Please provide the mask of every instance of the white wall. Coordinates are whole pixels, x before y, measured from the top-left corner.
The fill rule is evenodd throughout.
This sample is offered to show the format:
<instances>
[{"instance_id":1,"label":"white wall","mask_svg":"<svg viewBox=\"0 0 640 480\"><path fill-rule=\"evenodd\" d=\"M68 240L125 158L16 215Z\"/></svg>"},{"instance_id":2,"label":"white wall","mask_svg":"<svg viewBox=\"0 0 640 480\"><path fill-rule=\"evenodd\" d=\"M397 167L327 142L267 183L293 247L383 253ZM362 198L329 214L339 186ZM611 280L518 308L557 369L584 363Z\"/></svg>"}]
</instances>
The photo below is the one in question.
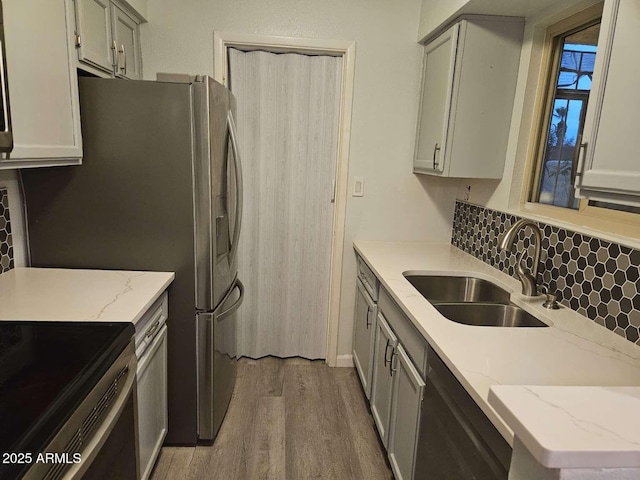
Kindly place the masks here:
<instances>
[{"instance_id":1,"label":"white wall","mask_svg":"<svg viewBox=\"0 0 640 480\"><path fill-rule=\"evenodd\" d=\"M138 13L138 15L142 17L142 19L147 20L148 18L148 0L121 0L126 4L127 4L134 10Z\"/></svg>"},{"instance_id":2,"label":"white wall","mask_svg":"<svg viewBox=\"0 0 640 480\"><path fill-rule=\"evenodd\" d=\"M177 2L170 0L150 0L149 5L149 23L141 27L145 78L153 79L158 71L213 74L213 31L348 40L356 41L355 82L349 176L351 180L356 175L365 177L365 197L359 198L349 197L347 205L345 245L338 348L338 355L351 354L352 324L355 290L355 260L352 245L354 239L415 240L449 241L451 232L453 209L458 180L420 179L411 173L414 134L421 62L421 49L416 42L421 0L355 0L348 2L337 0L316 1L306 0L188 0Z\"/></svg>"},{"instance_id":3,"label":"white wall","mask_svg":"<svg viewBox=\"0 0 640 480\"><path fill-rule=\"evenodd\" d=\"M574 0L422 0L418 33L417 39L421 40L440 29L460 15L474 14L512 16L528 18L538 15L541 11L551 8L555 8L576 1Z\"/></svg>"},{"instance_id":4,"label":"white wall","mask_svg":"<svg viewBox=\"0 0 640 480\"><path fill-rule=\"evenodd\" d=\"M421 9L419 26L417 38L422 39L429 34L445 23L460 10L465 6L470 3L470 0L422 0L422 5Z\"/></svg>"}]
</instances>

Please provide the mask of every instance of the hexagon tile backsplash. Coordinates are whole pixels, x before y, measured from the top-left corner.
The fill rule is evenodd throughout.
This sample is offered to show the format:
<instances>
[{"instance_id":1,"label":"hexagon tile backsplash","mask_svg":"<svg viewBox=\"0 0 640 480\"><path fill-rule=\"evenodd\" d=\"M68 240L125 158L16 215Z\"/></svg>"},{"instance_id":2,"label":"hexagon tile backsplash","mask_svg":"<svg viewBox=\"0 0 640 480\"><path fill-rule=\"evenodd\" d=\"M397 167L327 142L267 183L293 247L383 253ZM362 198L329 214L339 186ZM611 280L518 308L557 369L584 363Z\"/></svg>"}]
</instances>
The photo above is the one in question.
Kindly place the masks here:
<instances>
[{"instance_id":1,"label":"hexagon tile backsplash","mask_svg":"<svg viewBox=\"0 0 640 480\"><path fill-rule=\"evenodd\" d=\"M0 189L0 273L3 273L13 268L14 268L14 256L10 220L8 202L8 194L6 189Z\"/></svg>"},{"instance_id":2,"label":"hexagon tile backsplash","mask_svg":"<svg viewBox=\"0 0 640 480\"><path fill-rule=\"evenodd\" d=\"M640 311L640 251L611 242L543 223L537 222L543 234L539 282L558 294L561 303L639 345ZM516 253L498 251L499 238L519 217L457 200L454 216L452 239L453 245L506 273L515 277ZM528 248L527 263L531 267L533 254L532 235L529 229L519 232L517 247L513 250L519 253L524 248Z\"/></svg>"}]
</instances>

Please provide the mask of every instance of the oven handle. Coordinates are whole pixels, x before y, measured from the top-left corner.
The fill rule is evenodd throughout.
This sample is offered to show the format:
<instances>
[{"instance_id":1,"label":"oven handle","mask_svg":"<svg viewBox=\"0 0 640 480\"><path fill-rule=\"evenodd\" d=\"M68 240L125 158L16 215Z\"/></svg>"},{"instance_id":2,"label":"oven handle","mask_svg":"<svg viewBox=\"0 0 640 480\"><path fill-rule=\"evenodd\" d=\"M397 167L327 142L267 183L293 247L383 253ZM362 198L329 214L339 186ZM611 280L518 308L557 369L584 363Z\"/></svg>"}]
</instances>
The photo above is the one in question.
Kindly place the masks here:
<instances>
[{"instance_id":1,"label":"oven handle","mask_svg":"<svg viewBox=\"0 0 640 480\"><path fill-rule=\"evenodd\" d=\"M91 465L109 436L119 419L125 407L130 395L135 392L136 380L136 367L135 356L129 363L128 368L127 377L122 389L118 393L118 397L111 407L109 412L93 435L91 440L81 452L82 462L72 465L70 469L66 471L63 480L80 480L85 472ZM136 463L139 463L137 448L136 446Z\"/></svg>"}]
</instances>

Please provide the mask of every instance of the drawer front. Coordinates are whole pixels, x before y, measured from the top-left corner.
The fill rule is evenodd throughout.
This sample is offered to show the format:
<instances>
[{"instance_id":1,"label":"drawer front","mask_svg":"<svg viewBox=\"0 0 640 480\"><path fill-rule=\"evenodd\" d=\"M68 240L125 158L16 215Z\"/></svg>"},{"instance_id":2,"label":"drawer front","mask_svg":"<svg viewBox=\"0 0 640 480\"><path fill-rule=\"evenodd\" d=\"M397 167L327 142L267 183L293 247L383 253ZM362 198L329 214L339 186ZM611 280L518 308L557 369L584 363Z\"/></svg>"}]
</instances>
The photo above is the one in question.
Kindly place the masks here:
<instances>
[{"instance_id":1,"label":"drawer front","mask_svg":"<svg viewBox=\"0 0 640 480\"><path fill-rule=\"evenodd\" d=\"M417 330L413 326L410 321L394 302L384 288L380 288L380 292L378 304L378 308L393 330L418 371L423 379L425 379L427 351L427 342Z\"/></svg>"},{"instance_id":2,"label":"drawer front","mask_svg":"<svg viewBox=\"0 0 640 480\"><path fill-rule=\"evenodd\" d=\"M371 270L360 256L357 255L357 276L362 282L365 288L370 295L374 302L378 300L378 296L379 286L378 280Z\"/></svg>"},{"instance_id":3,"label":"drawer front","mask_svg":"<svg viewBox=\"0 0 640 480\"><path fill-rule=\"evenodd\" d=\"M137 354L150 342L154 334L162 328L168 317L168 293L165 291L143 315L141 319L135 324L135 342Z\"/></svg>"}]
</instances>

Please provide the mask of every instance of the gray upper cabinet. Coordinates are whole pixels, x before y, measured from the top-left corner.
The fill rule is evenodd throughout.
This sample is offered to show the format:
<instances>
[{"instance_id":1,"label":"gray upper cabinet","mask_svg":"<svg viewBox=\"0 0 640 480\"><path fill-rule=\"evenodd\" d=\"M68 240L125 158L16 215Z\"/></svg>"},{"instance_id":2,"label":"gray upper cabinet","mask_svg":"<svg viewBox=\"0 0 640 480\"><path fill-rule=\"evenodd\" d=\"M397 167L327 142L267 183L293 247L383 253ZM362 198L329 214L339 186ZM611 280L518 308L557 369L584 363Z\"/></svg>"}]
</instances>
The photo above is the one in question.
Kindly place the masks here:
<instances>
[{"instance_id":1,"label":"gray upper cabinet","mask_svg":"<svg viewBox=\"0 0 640 480\"><path fill-rule=\"evenodd\" d=\"M640 76L640 57L637 50L640 39L640 3L632 1L606 0L604 8L590 100L586 115L582 147L579 152L578 171L576 178L577 196L594 200L640 207L640 144L635 140L639 115L636 106L640 104L640 90L637 85L637 80Z\"/></svg>"},{"instance_id":2,"label":"gray upper cabinet","mask_svg":"<svg viewBox=\"0 0 640 480\"><path fill-rule=\"evenodd\" d=\"M75 5L78 58L80 62L108 73L114 73L116 56L112 40L111 23L111 12L109 0L74 0Z\"/></svg>"},{"instance_id":3,"label":"gray upper cabinet","mask_svg":"<svg viewBox=\"0 0 640 480\"><path fill-rule=\"evenodd\" d=\"M116 77L134 79L142 79L142 69L139 27L141 21L131 9L114 0L75 0L76 45L78 53L78 68L103 77Z\"/></svg>"},{"instance_id":4,"label":"gray upper cabinet","mask_svg":"<svg viewBox=\"0 0 640 480\"><path fill-rule=\"evenodd\" d=\"M131 79L138 79L142 78L140 54L139 33L139 25L134 19L115 4L111 4L111 11L113 40L117 48L117 57L116 76Z\"/></svg>"},{"instance_id":5,"label":"gray upper cabinet","mask_svg":"<svg viewBox=\"0 0 640 480\"><path fill-rule=\"evenodd\" d=\"M420 103L417 124L414 163L414 172L447 177L486 178L502 178L514 98L524 24L523 19L471 16L459 21L439 36L429 41L425 46Z\"/></svg>"},{"instance_id":6,"label":"gray upper cabinet","mask_svg":"<svg viewBox=\"0 0 640 480\"><path fill-rule=\"evenodd\" d=\"M14 140L13 151L0 157L0 169L58 165L76 165L81 163L82 148L74 38L74 16L72 3L64 0L3 0L3 8L5 35L8 90Z\"/></svg>"},{"instance_id":7,"label":"gray upper cabinet","mask_svg":"<svg viewBox=\"0 0 640 480\"><path fill-rule=\"evenodd\" d=\"M421 104L421 113L418 124L414 171L419 172L442 172L443 161L444 157L453 82L456 49L459 29L459 25L456 24L442 35L425 47Z\"/></svg>"}]
</instances>

